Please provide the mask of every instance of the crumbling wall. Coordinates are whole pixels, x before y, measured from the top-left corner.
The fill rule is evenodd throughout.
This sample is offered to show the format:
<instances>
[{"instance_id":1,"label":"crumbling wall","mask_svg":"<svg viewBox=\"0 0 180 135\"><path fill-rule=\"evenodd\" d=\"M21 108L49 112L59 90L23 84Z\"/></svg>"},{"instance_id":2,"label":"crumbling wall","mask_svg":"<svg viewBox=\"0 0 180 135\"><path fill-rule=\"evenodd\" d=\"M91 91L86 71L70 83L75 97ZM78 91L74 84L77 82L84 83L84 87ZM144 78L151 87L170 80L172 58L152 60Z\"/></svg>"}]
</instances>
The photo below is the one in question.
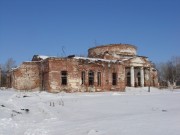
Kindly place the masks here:
<instances>
[{"instance_id":1,"label":"crumbling wall","mask_svg":"<svg viewBox=\"0 0 180 135\"><path fill-rule=\"evenodd\" d=\"M41 90L49 90L50 88L48 81L49 83L49 63L47 59L41 62L39 67L40 75L39 76L40 80L40 84Z\"/></svg>"},{"instance_id":2,"label":"crumbling wall","mask_svg":"<svg viewBox=\"0 0 180 135\"><path fill-rule=\"evenodd\" d=\"M157 86L159 86L158 79L158 74L156 69L152 68L151 73L151 86L159 87Z\"/></svg>"},{"instance_id":3,"label":"crumbling wall","mask_svg":"<svg viewBox=\"0 0 180 135\"><path fill-rule=\"evenodd\" d=\"M156 70L152 68L148 69L150 68L145 68L144 71L144 86L149 86L158 87L158 75Z\"/></svg>"},{"instance_id":4,"label":"crumbling wall","mask_svg":"<svg viewBox=\"0 0 180 135\"><path fill-rule=\"evenodd\" d=\"M149 68L145 68L144 71L144 86L149 86L150 85L150 81L151 77L150 75Z\"/></svg>"},{"instance_id":5,"label":"crumbling wall","mask_svg":"<svg viewBox=\"0 0 180 135\"><path fill-rule=\"evenodd\" d=\"M13 70L12 73L12 77L13 81L12 84L13 88L21 90L33 90L38 89L39 91L40 87L40 82L39 71L39 67L40 63L38 62L23 62L23 64L19 67L18 68Z\"/></svg>"},{"instance_id":6,"label":"crumbling wall","mask_svg":"<svg viewBox=\"0 0 180 135\"><path fill-rule=\"evenodd\" d=\"M71 92L79 91L83 92L100 91L106 91L113 90L124 91L125 89L125 82L124 84L125 78L125 70L123 65L119 63L113 63L98 61L94 61L70 58L49 58L48 61L49 67L48 78L44 78L48 84L45 85L45 89L46 89L50 92L58 92L62 91ZM61 71L67 71L67 85L62 85L61 82ZM88 75L89 71L93 71L94 73L94 84L90 86L89 84L89 80ZM117 85L113 86L112 83L112 75L113 71L117 73ZM99 71L101 74L101 85L98 85L98 82L97 75ZM82 71L85 71L85 82L83 85L81 75Z\"/></svg>"},{"instance_id":7,"label":"crumbling wall","mask_svg":"<svg viewBox=\"0 0 180 135\"><path fill-rule=\"evenodd\" d=\"M78 64L76 60L72 59L64 58L49 58L48 60L49 66L49 70L47 74L48 78L45 79L48 79L48 85L47 84L46 83L45 89L46 89L50 92L54 92L67 91L65 92L79 91L80 81L80 75L78 73L77 64ZM61 71L67 71L67 85L62 85L61 78ZM46 87L48 86L49 86L50 87Z\"/></svg>"}]
</instances>

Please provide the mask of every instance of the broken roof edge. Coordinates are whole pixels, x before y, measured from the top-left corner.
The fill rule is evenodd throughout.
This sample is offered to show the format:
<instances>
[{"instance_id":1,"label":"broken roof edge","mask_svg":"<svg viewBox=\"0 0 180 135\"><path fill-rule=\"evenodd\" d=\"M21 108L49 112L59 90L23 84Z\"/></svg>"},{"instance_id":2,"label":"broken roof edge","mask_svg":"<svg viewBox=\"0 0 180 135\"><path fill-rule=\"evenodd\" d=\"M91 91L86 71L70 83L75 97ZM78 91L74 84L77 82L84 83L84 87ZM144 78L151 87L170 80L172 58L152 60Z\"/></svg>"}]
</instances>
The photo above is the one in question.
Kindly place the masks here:
<instances>
[{"instance_id":1,"label":"broken roof edge","mask_svg":"<svg viewBox=\"0 0 180 135\"><path fill-rule=\"evenodd\" d=\"M19 67L20 69L20 66L16 66L18 67L11 68L9 72L11 72L17 70Z\"/></svg>"},{"instance_id":2,"label":"broken roof edge","mask_svg":"<svg viewBox=\"0 0 180 135\"><path fill-rule=\"evenodd\" d=\"M27 63L37 63L42 61L23 61L22 64Z\"/></svg>"},{"instance_id":3,"label":"broken roof edge","mask_svg":"<svg viewBox=\"0 0 180 135\"><path fill-rule=\"evenodd\" d=\"M10 72L13 71L14 71L20 68L23 64L35 63L39 63L43 60L39 61L23 61L19 66L12 68L11 68Z\"/></svg>"},{"instance_id":4,"label":"broken roof edge","mask_svg":"<svg viewBox=\"0 0 180 135\"><path fill-rule=\"evenodd\" d=\"M49 58L51 56L41 55L37 55L37 58L40 58L44 60L45 59Z\"/></svg>"},{"instance_id":5,"label":"broken roof edge","mask_svg":"<svg viewBox=\"0 0 180 135\"><path fill-rule=\"evenodd\" d=\"M39 61L44 60L50 58L59 58L57 56L53 56L41 55L34 55L32 59L32 61L38 61L37 59L41 59Z\"/></svg>"},{"instance_id":6,"label":"broken roof edge","mask_svg":"<svg viewBox=\"0 0 180 135\"><path fill-rule=\"evenodd\" d=\"M94 58L84 57L75 56L71 58L78 59L87 60L94 61L98 61L107 62L111 62L116 63L117 62L121 63L123 61L119 60L110 60L98 58Z\"/></svg>"},{"instance_id":7,"label":"broken roof edge","mask_svg":"<svg viewBox=\"0 0 180 135\"><path fill-rule=\"evenodd\" d=\"M146 56L136 55L138 57L148 58L150 58Z\"/></svg>"},{"instance_id":8,"label":"broken roof edge","mask_svg":"<svg viewBox=\"0 0 180 135\"><path fill-rule=\"evenodd\" d=\"M106 47L111 46L123 46L123 45L131 47L137 50L138 49L137 46L125 43L116 43L112 44L106 44L93 47L89 48L88 51L91 50L98 48Z\"/></svg>"},{"instance_id":9,"label":"broken roof edge","mask_svg":"<svg viewBox=\"0 0 180 135\"><path fill-rule=\"evenodd\" d=\"M77 56L73 54L74 55L68 55L67 57L63 57L51 56L40 55L34 55L36 58L38 56L39 58L42 56L44 56L42 57L46 59L43 59L42 59L38 61L30 61L33 62L42 62L49 59L77 59L86 60L95 61L93 62L98 61L99 61L111 63L117 63L115 62L122 63L138 56L130 57L131 58L126 58L119 60L113 60L98 58L93 58L87 57Z\"/></svg>"},{"instance_id":10,"label":"broken roof edge","mask_svg":"<svg viewBox=\"0 0 180 135\"><path fill-rule=\"evenodd\" d=\"M129 57L128 61L129 60L130 60L135 58L139 58L137 57L142 58L146 58L146 59L150 57L143 56L135 55L136 56Z\"/></svg>"}]
</instances>

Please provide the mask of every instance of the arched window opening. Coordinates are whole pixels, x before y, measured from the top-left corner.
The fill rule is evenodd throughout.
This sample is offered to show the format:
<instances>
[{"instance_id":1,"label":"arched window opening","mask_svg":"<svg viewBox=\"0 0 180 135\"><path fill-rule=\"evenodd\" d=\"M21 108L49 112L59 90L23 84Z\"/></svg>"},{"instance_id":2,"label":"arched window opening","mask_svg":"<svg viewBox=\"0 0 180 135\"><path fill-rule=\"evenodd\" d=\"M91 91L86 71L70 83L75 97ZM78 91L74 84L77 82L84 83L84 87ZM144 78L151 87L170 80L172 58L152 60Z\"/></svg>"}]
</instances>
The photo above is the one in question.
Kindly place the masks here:
<instances>
[{"instance_id":1,"label":"arched window opening","mask_svg":"<svg viewBox=\"0 0 180 135\"><path fill-rule=\"evenodd\" d=\"M89 71L88 78L89 76L89 86L93 86L94 84L94 72L93 71Z\"/></svg>"},{"instance_id":2,"label":"arched window opening","mask_svg":"<svg viewBox=\"0 0 180 135\"><path fill-rule=\"evenodd\" d=\"M137 74L137 86L141 86L141 76L139 71Z\"/></svg>"},{"instance_id":3,"label":"arched window opening","mask_svg":"<svg viewBox=\"0 0 180 135\"><path fill-rule=\"evenodd\" d=\"M131 75L129 71L127 74L127 80L126 85L130 87L131 85Z\"/></svg>"}]
</instances>

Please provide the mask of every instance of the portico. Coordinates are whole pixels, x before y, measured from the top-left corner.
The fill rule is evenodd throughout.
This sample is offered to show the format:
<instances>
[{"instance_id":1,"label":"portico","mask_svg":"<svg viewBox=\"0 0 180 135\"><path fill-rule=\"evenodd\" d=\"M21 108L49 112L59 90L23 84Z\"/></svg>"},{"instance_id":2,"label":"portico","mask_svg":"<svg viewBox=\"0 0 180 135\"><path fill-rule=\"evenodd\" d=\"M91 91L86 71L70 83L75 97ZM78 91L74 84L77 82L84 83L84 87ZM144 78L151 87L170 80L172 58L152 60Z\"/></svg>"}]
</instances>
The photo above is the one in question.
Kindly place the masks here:
<instances>
[{"instance_id":1,"label":"portico","mask_svg":"<svg viewBox=\"0 0 180 135\"><path fill-rule=\"evenodd\" d=\"M129 72L127 72L127 79L125 80L129 81L130 80L130 85L131 87L138 86L144 87L144 76L145 78L144 73L144 67L137 67L131 66L129 70L131 71ZM129 82L127 82L127 86L129 83ZM129 79L129 75L130 73L130 77Z\"/></svg>"},{"instance_id":2,"label":"portico","mask_svg":"<svg viewBox=\"0 0 180 135\"><path fill-rule=\"evenodd\" d=\"M130 87L143 87L148 85L149 83L149 67L151 66L150 62L145 58L147 57L137 57L139 56L132 58L127 62L125 62L126 68L126 85Z\"/></svg>"}]
</instances>

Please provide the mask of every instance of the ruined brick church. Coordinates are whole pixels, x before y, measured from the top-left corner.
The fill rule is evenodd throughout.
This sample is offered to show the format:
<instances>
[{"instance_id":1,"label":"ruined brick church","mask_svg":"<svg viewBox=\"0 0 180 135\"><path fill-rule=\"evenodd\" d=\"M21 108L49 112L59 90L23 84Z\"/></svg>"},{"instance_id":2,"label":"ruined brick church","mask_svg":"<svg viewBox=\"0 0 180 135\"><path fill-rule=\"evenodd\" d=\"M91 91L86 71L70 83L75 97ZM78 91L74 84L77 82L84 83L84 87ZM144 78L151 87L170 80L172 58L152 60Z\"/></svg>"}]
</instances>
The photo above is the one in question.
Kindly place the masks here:
<instances>
[{"instance_id":1,"label":"ruined brick church","mask_svg":"<svg viewBox=\"0 0 180 135\"><path fill-rule=\"evenodd\" d=\"M88 57L80 57L73 55L66 57L55 57L35 55L33 56L32 61L27 62L23 62L20 66L15 69L11 71L8 78L9 86L19 90L44 90L50 92L59 92L63 91L70 92L74 92L78 91L81 92L104 91L125 91L126 86L131 87L158 86L157 72L155 68L153 68L153 64L149 61L147 57L137 55L137 50L136 46L131 45L127 44L110 44L108 45L104 45L91 48L88 51Z\"/></svg>"}]
</instances>

